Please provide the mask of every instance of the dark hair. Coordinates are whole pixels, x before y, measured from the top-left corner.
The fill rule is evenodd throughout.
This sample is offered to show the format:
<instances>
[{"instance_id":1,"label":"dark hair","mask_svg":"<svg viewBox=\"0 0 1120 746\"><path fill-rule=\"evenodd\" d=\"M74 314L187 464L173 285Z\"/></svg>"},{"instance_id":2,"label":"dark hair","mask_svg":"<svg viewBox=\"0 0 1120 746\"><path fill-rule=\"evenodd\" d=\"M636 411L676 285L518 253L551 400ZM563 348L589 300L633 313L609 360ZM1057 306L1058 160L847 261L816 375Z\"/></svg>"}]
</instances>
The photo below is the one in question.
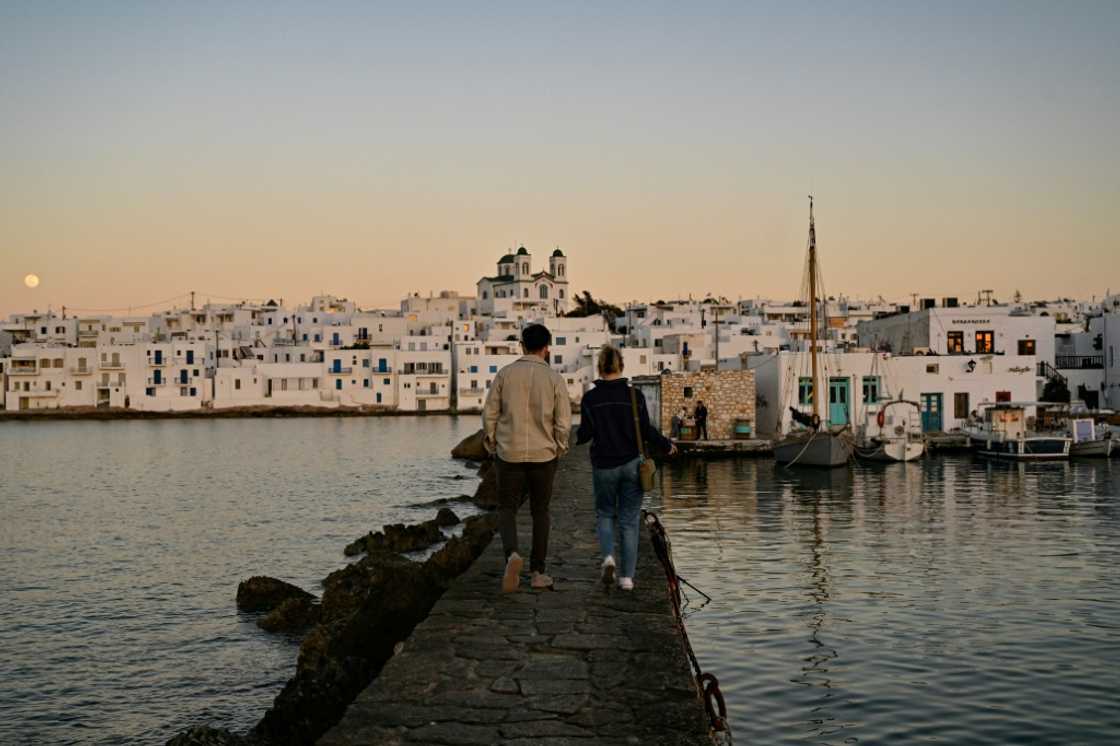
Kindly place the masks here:
<instances>
[{"instance_id":1,"label":"dark hair","mask_svg":"<svg viewBox=\"0 0 1120 746\"><path fill-rule=\"evenodd\" d=\"M550 345L552 340L552 336L548 329L542 324L531 324L523 329L522 334L522 343L528 353L535 353Z\"/></svg>"}]
</instances>

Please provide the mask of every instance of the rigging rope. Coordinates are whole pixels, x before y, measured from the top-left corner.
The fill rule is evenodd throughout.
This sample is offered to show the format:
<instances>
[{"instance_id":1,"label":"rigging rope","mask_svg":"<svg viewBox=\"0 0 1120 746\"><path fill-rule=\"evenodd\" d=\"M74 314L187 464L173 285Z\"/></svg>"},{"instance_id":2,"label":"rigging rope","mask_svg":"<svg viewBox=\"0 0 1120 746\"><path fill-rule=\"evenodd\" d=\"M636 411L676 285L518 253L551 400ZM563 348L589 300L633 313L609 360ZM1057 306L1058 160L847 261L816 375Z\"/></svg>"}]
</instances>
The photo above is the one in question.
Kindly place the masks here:
<instances>
[{"instance_id":1,"label":"rigging rope","mask_svg":"<svg viewBox=\"0 0 1120 746\"><path fill-rule=\"evenodd\" d=\"M812 433L799 453L789 462L784 467L788 469L794 465L801 457L804 454L820 432L819 429L812 432Z\"/></svg>"}]
</instances>

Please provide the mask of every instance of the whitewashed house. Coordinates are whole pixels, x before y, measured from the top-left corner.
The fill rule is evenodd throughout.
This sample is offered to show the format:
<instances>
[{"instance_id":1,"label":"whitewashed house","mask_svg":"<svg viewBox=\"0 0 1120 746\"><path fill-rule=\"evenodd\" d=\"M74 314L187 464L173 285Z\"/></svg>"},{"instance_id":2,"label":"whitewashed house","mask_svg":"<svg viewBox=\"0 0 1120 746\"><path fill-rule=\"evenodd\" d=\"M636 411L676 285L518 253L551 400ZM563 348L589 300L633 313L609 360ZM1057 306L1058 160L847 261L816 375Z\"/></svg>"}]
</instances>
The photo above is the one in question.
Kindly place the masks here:
<instances>
[{"instance_id":1,"label":"whitewashed house","mask_svg":"<svg viewBox=\"0 0 1120 746\"><path fill-rule=\"evenodd\" d=\"M839 352L822 356L818 383L822 389L821 418L831 426L851 425L857 429L869 414L873 416L882 400L901 398L917 403L921 409L923 430L931 432L958 430L980 404L1004 401L1033 401L1035 397L1035 361L1033 355L909 356L867 352ZM811 414L813 391L808 352L781 352L776 354L748 356L748 368L754 371L758 398L757 425L760 433L770 435L789 432L792 422L789 407Z\"/></svg>"},{"instance_id":2,"label":"whitewashed house","mask_svg":"<svg viewBox=\"0 0 1120 746\"><path fill-rule=\"evenodd\" d=\"M486 397L499 370L522 356L520 342L504 340L487 342L476 340L472 342L465 342L458 348L457 363L457 410L462 411L479 411L484 404Z\"/></svg>"},{"instance_id":3,"label":"whitewashed house","mask_svg":"<svg viewBox=\"0 0 1120 746\"><path fill-rule=\"evenodd\" d=\"M342 406L374 406L391 407L395 400L394 370L397 352L393 347L386 346L353 347L327 351L324 355L324 377L327 389L322 398Z\"/></svg>"},{"instance_id":4,"label":"whitewashed house","mask_svg":"<svg viewBox=\"0 0 1120 746\"><path fill-rule=\"evenodd\" d=\"M1055 350L1055 323L1053 317L1037 316L1017 311L1007 306L970 306L966 307L937 307L879 318L859 323L859 344L870 349L893 352L902 355L920 353L948 355L1004 354L1034 357L1053 366Z\"/></svg>"},{"instance_id":5,"label":"whitewashed house","mask_svg":"<svg viewBox=\"0 0 1120 746\"><path fill-rule=\"evenodd\" d=\"M127 369L129 385L127 390L128 400L123 406L145 411L182 411L202 408L204 402L210 401L212 392L207 367L208 344L200 340L177 340L161 343L150 343L142 345L122 346L120 350L127 351L130 362L139 358L140 370L133 370L131 364ZM113 354L114 347L107 351L99 350L102 361ZM121 406L110 401L109 406Z\"/></svg>"},{"instance_id":6,"label":"whitewashed house","mask_svg":"<svg viewBox=\"0 0 1120 746\"><path fill-rule=\"evenodd\" d=\"M400 339L397 349L397 408L401 411L450 411L452 394L451 335L449 327L442 327L437 334L408 335Z\"/></svg>"}]
</instances>

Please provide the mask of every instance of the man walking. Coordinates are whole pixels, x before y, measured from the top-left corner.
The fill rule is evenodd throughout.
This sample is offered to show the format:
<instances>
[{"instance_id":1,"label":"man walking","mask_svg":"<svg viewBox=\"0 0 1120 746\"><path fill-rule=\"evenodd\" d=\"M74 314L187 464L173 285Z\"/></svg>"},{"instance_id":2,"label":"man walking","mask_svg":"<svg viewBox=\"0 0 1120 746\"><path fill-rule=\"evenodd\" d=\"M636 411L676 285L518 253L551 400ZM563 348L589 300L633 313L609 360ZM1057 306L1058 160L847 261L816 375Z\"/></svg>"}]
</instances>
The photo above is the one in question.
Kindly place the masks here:
<instances>
[{"instance_id":1,"label":"man walking","mask_svg":"<svg viewBox=\"0 0 1120 746\"><path fill-rule=\"evenodd\" d=\"M695 409L694 416L699 439L708 440L707 420L708 416L708 411L702 400L699 400Z\"/></svg>"},{"instance_id":2,"label":"man walking","mask_svg":"<svg viewBox=\"0 0 1120 746\"><path fill-rule=\"evenodd\" d=\"M528 492L533 522L530 564L532 589L550 588L554 581L545 573L550 525L549 507L558 460L568 450L571 425L571 404L564 379L549 367L551 333L541 324L531 324L522 331L523 357L499 371L493 382L483 410L485 446L496 458L495 463L499 504L499 530L507 560L501 590L511 592L518 589L524 559L519 555L516 517L523 496Z\"/></svg>"}]
</instances>

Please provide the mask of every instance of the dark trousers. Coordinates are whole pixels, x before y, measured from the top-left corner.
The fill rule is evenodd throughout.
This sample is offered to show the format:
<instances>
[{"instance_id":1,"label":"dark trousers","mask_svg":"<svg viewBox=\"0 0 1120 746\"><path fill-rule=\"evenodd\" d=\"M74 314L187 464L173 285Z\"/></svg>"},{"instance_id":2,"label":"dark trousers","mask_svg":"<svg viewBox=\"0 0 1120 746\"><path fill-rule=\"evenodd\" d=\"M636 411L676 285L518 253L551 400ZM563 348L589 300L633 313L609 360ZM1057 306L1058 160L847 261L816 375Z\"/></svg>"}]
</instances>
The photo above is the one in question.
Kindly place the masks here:
<instances>
[{"instance_id":1,"label":"dark trousers","mask_svg":"<svg viewBox=\"0 0 1120 746\"><path fill-rule=\"evenodd\" d=\"M529 499L533 522L530 571L545 573L550 526L550 504L558 460L539 463L519 463L507 462L496 459L497 490L499 502L499 529L506 557L518 550L517 513L527 493Z\"/></svg>"},{"instance_id":2,"label":"dark trousers","mask_svg":"<svg viewBox=\"0 0 1120 746\"><path fill-rule=\"evenodd\" d=\"M707 440L708 436L707 424L705 419L697 420L698 437L702 439Z\"/></svg>"}]
</instances>

